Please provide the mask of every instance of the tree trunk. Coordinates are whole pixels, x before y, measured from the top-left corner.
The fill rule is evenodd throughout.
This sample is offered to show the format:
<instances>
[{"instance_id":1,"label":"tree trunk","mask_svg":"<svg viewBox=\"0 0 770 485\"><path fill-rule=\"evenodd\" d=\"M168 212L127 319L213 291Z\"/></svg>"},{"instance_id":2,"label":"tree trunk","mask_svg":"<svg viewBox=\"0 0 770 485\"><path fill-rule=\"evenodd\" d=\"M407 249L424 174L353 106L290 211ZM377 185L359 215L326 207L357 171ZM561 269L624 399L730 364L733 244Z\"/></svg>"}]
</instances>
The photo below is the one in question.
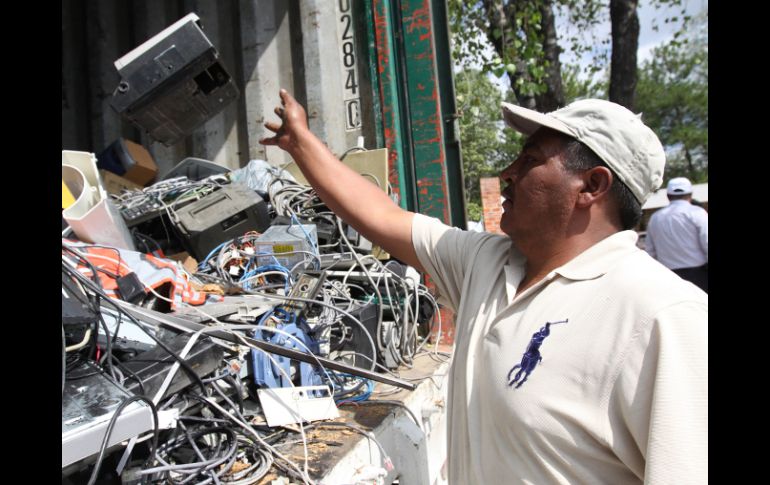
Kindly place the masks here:
<instances>
[{"instance_id":1,"label":"tree trunk","mask_svg":"<svg viewBox=\"0 0 770 485\"><path fill-rule=\"evenodd\" d=\"M696 179L695 169L693 163L692 157L686 143L684 145L684 152L688 167L688 175L691 181L695 181Z\"/></svg>"},{"instance_id":2,"label":"tree trunk","mask_svg":"<svg viewBox=\"0 0 770 485\"><path fill-rule=\"evenodd\" d=\"M540 27L539 31L532 29L526 34L539 36L544 50L544 59L539 59L541 63L547 63L545 79L546 92L539 95L534 95L522 92L519 88L519 79L528 82L532 80L527 67L527 60L519 56L511 62L516 66L516 73L507 73L513 91L520 106L545 112L552 111L564 105L564 96L562 86L561 68L559 58L560 49L555 28L555 17L553 13L553 0L483 0L483 5L489 25L489 29L484 29L490 42L501 59L506 59L505 52L514 50L513 46L516 36L515 26L517 9L523 9L524 5L530 2L536 1L541 14ZM493 34L495 30L503 34L496 38Z\"/></svg>"},{"instance_id":3,"label":"tree trunk","mask_svg":"<svg viewBox=\"0 0 770 485\"><path fill-rule=\"evenodd\" d=\"M564 106L565 102L562 86L561 64L560 66L559 56L561 49L558 44L555 26L555 17L553 13L552 0L544 0L540 7L542 16L541 25L541 31L543 34L543 43L545 58L547 62L545 81L547 88L546 92L536 96L537 109L542 112L549 112Z\"/></svg>"},{"instance_id":4,"label":"tree trunk","mask_svg":"<svg viewBox=\"0 0 770 485\"><path fill-rule=\"evenodd\" d=\"M516 0L483 0L483 7L490 27L484 30L488 39L501 59L506 59L505 52L512 50L516 34L512 26L515 26ZM536 109L535 96L527 95L517 88L519 79L530 80L525 62L521 59L516 59L514 63L517 69L515 73L507 73L511 87L519 105L529 109ZM502 34L496 38L493 32L497 30Z\"/></svg>"},{"instance_id":5,"label":"tree trunk","mask_svg":"<svg viewBox=\"0 0 770 485\"><path fill-rule=\"evenodd\" d=\"M620 104L633 111L635 91L637 82L637 55L639 31L639 23L637 13L638 0L610 0L610 9L612 40L612 49L610 75L609 100Z\"/></svg>"}]
</instances>

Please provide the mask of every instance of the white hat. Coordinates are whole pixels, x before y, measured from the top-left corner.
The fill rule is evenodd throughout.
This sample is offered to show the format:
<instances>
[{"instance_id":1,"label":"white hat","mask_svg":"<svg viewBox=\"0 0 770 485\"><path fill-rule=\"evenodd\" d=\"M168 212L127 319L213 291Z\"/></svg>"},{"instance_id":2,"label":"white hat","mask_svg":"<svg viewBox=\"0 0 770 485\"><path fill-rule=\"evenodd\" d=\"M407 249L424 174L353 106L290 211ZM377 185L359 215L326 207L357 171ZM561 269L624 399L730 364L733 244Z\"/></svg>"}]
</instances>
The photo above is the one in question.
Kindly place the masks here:
<instances>
[{"instance_id":1,"label":"white hat","mask_svg":"<svg viewBox=\"0 0 770 485\"><path fill-rule=\"evenodd\" d=\"M668 183L667 188L667 194L672 195L677 195L692 194L693 190L691 182L687 178L683 177L672 178Z\"/></svg>"},{"instance_id":2,"label":"white hat","mask_svg":"<svg viewBox=\"0 0 770 485\"><path fill-rule=\"evenodd\" d=\"M642 205L661 184L665 161L665 152L656 134L641 121L641 115L636 115L621 105L596 98L576 101L565 107L547 114L541 113L507 103L502 103L503 116L507 125L526 135L530 135L541 127L546 127L573 137L587 146L615 172L620 179L631 191Z\"/></svg>"}]
</instances>

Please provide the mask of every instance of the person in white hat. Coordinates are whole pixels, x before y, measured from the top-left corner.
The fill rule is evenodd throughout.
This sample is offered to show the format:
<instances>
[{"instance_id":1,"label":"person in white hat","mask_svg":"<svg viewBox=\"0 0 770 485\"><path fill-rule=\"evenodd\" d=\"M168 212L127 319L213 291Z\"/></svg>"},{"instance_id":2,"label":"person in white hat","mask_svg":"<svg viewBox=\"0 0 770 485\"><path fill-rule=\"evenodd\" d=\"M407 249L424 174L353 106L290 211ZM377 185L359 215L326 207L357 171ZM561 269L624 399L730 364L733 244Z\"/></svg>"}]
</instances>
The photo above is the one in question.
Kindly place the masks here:
<instances>
[{"instance_id":1,"label":"person in white hat","mask_svg":"<svg viewBox=\"0 0 770 485\"><path fill-rule=\"evenodd\" d=\"M521 154L501 174L505 199L501 227L506 235L472 232L446 226L438 220L400 209L384 192L343 164L308 129L305 111L285 90L281 90L282 107L275 108L282 121L265 123L275 135L260 141L288 151L327 206L361 233L399 259L432 276L442 303L455 311L455 347L448 388L448 479L450 484L560 484L707 483L707 316L707 294L675 275L636 246L637 235L632 229L641 218L641 205L660 184L666 156L657 137L632 111L603 100L581 100L547 115L504 103L502 107L505 123L529 136Z\"/></svg>"},{"instance_id":2,"label":"person in white hat","mask_svg":"<svg viewBox=\"0 0 770 485\"><path fill-rule=\"evenodd\" d=\"M708 214L703 208L692 204L692 196L693 190L691 182L685 177L671 178L667 186L667 194L670 204L654 213L648 223L644 249L653 257L684 279L693 283L708 293Z\"/></svg>"}]
</instances>

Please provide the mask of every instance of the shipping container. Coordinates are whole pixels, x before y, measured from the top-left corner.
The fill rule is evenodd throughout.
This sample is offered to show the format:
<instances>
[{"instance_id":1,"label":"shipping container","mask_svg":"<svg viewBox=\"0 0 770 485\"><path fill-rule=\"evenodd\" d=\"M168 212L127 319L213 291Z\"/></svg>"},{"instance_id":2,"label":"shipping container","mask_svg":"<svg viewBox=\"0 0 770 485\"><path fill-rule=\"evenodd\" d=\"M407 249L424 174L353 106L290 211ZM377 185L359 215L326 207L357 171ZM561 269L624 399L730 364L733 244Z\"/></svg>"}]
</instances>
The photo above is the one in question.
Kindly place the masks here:
<instances>
[{"instance_id":1,"label":"shipping container","mask_svg":"<svg viewBox=\"0 0 770 485\"><path fill-rule=\"evenodd\" d=\"M465 208L445 0L262 0L240 1L191 0L173 1L63 0L62 9L62 149L99 153L120 137L141 143L153 154L162 175L186 157L202 158L232 169L245 166L250 159L262 159L279 166L291 163L289 156L276 147L262 147L257 140L269 133L262 125L273 116L280 87L286 88L306 107L311 130L339 156L361 143L368 149L388 147L389 181L402 207L436 217L458 227L465 228ZM170 146L158 143L123 118L109 104L120 78L113 62L192 11L200 17L201 28L219 52L222 63L240 91L238 99L186 137Z\"/></svg>"}]
</instances>

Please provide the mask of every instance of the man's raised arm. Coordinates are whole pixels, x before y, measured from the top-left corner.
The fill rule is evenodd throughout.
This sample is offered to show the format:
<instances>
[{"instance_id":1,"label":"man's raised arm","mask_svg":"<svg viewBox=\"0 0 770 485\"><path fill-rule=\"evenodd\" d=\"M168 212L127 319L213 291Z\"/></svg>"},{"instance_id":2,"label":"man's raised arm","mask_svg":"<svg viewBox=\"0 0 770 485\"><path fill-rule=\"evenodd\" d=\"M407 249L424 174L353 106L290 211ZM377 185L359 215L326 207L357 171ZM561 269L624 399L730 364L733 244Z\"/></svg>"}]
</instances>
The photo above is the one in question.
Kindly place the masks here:
<instances>
[{"instance_id":1,"label":"man's raised arm","mask_svg":"<svg viewBox=\"0 0 770 485\"><path fill-rule=\"evenodd\" d=\"M412 243L411 232L413 213L402 209L389 198L380 188L351 169L335 157L331 152L308 128L305 109L284 89L280 89L282 107L276 107L275 112L281 119L281 123L268 122L264 125L276 135L266 138L259 141L265 145L276 145L290 154L314 189L327 206L366 238L378 245L397 258L423 272Z\"/></svg>"}]
</instances>

